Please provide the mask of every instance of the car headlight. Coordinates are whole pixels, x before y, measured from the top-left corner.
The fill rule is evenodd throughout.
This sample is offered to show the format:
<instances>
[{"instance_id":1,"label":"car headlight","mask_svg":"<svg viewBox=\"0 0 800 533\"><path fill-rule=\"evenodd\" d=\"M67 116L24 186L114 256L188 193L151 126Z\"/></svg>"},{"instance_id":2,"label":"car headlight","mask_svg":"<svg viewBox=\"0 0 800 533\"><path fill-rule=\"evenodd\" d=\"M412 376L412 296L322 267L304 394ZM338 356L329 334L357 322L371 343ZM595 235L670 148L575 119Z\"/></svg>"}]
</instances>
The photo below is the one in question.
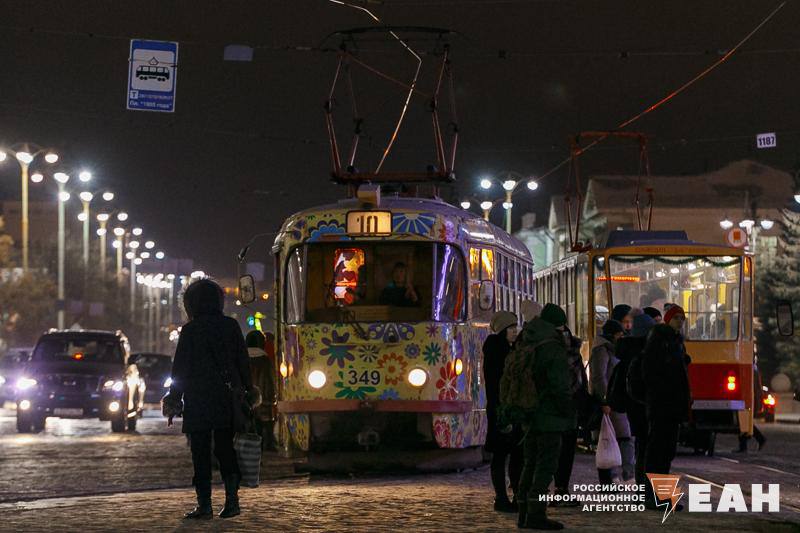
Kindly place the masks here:
<instances>
[{"instance_id":1,"label":"car headlight","mask_svg":"<svg viewBox=\"0 0 800 533\"><path fill-rule=\"evenodd\" d=\"M310 386L315 389L319 389L324 386L327 380L326 376L324 372L319 370L315 370L310 372L307 379Z\"/></svg>"},{"instance_id":2,"label":"car headlight","mask_svg":"<svg viewBox=\"0 0 800 533\"><path fill-rule=\"evenodd\" d=\"M5 376L0 375L0 386L4 385L6 381L7 380L3 377Z\"/></svg>"},{"instance_id":3,"label":"car headlight","mask_svg":"<svg viewBox=\"0 0 800 533\"><path fill-rule=\"evenodd\" d=\"M116 380L107 380L102 387L105 389L111 389L116 392L122 391L124 386L124 382Z\"/></svg>"},{"instance_id":4,"label":"car headlight","mask_svg":"<svg viewBox=\"0 0 800 533\"><path fill-rule=\"evenodd\" d=\"M164 381L163 386L165 388L170 388L173 382L171 377L169 377Z\"/></svg>"},{"instance_id":5,"label":"car headlight","mask_svg":"<svg viewBox=\"0 0 800 533\"><path fill-rule=\"evenodd\" d=\"M22 377L17 380L16 385L17 390L26 390L31 388L38 384L37 380L30 378L26 377Z\"/></svg>"}]
</instances>

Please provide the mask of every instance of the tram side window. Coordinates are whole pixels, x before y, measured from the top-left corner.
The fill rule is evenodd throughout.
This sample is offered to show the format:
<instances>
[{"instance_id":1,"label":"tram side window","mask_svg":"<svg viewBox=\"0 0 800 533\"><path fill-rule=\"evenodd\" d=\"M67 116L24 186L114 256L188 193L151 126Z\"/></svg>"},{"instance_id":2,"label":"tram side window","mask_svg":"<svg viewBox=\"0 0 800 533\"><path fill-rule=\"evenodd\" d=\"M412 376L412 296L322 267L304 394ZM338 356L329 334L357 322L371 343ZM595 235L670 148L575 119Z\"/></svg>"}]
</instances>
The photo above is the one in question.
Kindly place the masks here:
<instances>
[{"instance_id":1,"label":"tram side window","mask_svg":"<svg viewBox=\"0 0 800 533\"><path fill-rule=\"evenodd\" d=\"M568 319L568 326L571 331L575 331L576 325L576 306L574 288L574 282L575 284L574 275L575 271L574 267L570 267L565 271L566 295L566 311Z\"/></svg>"},{"instance_id":2,"label":"tram side window","mask_svg":"<svg viewBox=\"0 0 800 533\"><path fill-rule=\"evenodd\" d=\"M286 270L286 288L285 293L286 319L289 324L300 322L304 319L305 295L305 279L303 274L305 258L305 248L301 247L297 247L291 251L288 260Z\"/></svg>"},{"instance_id":3,"label":"tram side window","mask_svg":"<svg viewBox=\"0 0 800 533\"><path fill-rule=\"evenodd\" d=\"M609 308L609 300L607 292L607 288L606 277L604 269L604 257L598 255L594 260L594 313L594 318L597 325L597 330L607 320L610 315Z\"/></svg>"},{"instance_id":4,"label":"tram side window","mask_svg":"<svg viewBox=\"0 0 800 533\"><path fill-rule=\"evenodd\" d=\"M436 253L436 259L435 278L433 296L433 320L445 322L459 322L466 319L466 302L467 280L462 256L456 248L447 244L437 244L435 249Z\"/></svg>"},{"instance_id":5,"label":"tram side window","mask_svg":"<svg viewBox=\"0 0 800 533\"><path fill-rule=\"evenodd\" d=\"M490 287L489 292L494 291L495 283L495 261L494 250L487 248L471 248L470 253L471 270L470 303L471 315L473 319L484 321L489 321L496 308L498 295L499 291L493 292L490 299L483 302L484 309L481 308L481 285L485 283Z\"/></svg>"}]
</instances>

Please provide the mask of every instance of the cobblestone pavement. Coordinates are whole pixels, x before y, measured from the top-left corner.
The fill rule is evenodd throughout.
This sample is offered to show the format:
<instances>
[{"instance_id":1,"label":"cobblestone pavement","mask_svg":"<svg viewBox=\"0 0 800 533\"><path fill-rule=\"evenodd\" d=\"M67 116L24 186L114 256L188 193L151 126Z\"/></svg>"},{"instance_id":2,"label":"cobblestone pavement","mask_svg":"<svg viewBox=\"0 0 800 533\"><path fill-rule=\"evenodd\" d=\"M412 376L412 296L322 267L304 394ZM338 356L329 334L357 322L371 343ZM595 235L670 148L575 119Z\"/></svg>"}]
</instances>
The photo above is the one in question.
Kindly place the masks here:
<instances>
[{"instance_id":1,"label":"cobblestone pavement","mask_svg":"<svg viewBox=\"0 0 800 533\"><path fill-rule=\"evenodd\" d=\"M216 518L209 522L187 523L180 519L181 514L193 505L193 491L185 489L141 492L89 497L76 497L0 504L0 529L10 531L387 531L503 531L516 530L514 515L493 513L487 468L452 474L374 478L324 479L306 478L268 482L256 489L241 489L243 515L226 521ZM795 532L800 530L800 518L795 512L772 515L701 514L684 512L671 515L663 527L659 512L596 513L575 508L554 510L551 514L575 531L639 531L662 527L681 532L736 531ZM592 456L580 455L577 460L574 482L592 482L596 480ZM222 504L222 490L215 487L215 508Z\"/></svg>"},{"instance_id":2,"label":"cobblestone pavement","mask_svg":"<svg viewBox=\"0 0 800 533\"><path fill-rule=\"evenodd\" d=\"M291 462L266 455L260 488L242 490L243 515L227 521L217 519L203 523L183 523L179 517L193 505L194 493L188 486L191 476L190 457L179 428L167 429L160 418L142 419L137 434L111 434L106 426L95 421L49 420L45 433L37 435L17 435L13 429L13 418L0 416L0 502L0 531L396 531L403 528L415 531L515 531L515 517L492 512L492 494L486 468L439 475L367 476L347 478L294 476ZM658 512L585 512L578 508L553 510L553 516L575 531L639 531L661 527L677 531L800 531L800 491L796 449L800 426L772 426L762 428L769 440L764 452L743 456L726 453L736 445L732 437L722 437L717 444L720 457L711 458L683 455L676 459L675 470L685 474L683 482L742 483L746 493L750 483L781 483L782 513L774 514L677 513L669 517L663 526ZM593 456L578 454L573 482L596 483ZM215 485L215 507L222 504L222 487ZM713 501L719 498L719 490L715 487Z\"/></svg>"}]
</instances>

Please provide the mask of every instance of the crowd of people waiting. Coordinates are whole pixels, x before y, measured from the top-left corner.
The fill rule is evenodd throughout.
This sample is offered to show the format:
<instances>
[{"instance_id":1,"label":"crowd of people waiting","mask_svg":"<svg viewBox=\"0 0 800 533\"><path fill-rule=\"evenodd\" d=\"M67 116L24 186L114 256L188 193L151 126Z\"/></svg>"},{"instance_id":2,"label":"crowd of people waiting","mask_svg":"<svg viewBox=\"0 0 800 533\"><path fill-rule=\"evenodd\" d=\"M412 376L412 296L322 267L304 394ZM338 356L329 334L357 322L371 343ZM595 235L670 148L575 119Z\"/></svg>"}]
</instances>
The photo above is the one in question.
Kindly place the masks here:
<instances>
[{"instance_id":1,"label":"crowd of people waiting","mask_svg":"<svg viewBox=\"0 0 800 533\"><path fill-rule=\"evenodd\" d=\"M688 420L691 404L688 369L691 359L686 352L682 333L686 312L679 306L666 304L663 313L651 306L640 310L624 304L615 306L592 343L587 376L580 350L582 342L567 328L567 316L560 306L527 301L521 304L522 326L518 331L518 316L507 311L498 312L492 318L490 326L493 333L486 338L483 348L489 430L486 449L492 453L491 480L496 493L494 507L498 512L517 512L519 528L549 530L563 529L563 524L547 518L547 503L540 496L548 494L552 482L559 497L549 505L579 505L567 497L579 431L597 433L602 417L609 416L619 446L622 463L620 469L597 469L600 485L613 490L616 485L634 480L636 484L648 487L646 473L669 473L676 451L681 423ZM513 417L508 393L503 390L530 391L536 398L523 403L536 406L523 410L523 416ZM652 509L659 503L651 489L645 489L645 507ZM513 500L507 495L506 462Z\"/></svg>"}]
</instances>

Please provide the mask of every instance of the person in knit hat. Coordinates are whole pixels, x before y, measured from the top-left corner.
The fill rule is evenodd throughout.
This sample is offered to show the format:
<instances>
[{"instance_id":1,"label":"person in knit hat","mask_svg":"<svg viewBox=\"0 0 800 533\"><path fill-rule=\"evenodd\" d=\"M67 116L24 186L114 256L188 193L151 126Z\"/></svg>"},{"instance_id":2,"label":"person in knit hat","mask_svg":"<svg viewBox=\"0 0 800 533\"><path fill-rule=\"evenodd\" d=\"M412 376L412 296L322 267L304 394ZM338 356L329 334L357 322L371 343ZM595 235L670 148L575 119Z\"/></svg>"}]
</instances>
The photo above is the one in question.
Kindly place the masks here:
<instances>
[{"instance_id":1,"label":"person in knit hat","mask_svg":"<svg viewBox=\"0 0 800 533\"><path fill-rule=\"evenodd\" d=\"M491 480L495 493L494 510L501 512L518 512L518 507L516 499L522 467L522 449L519 443L522 438L520 428L511 427L511 431L498 427L497 412L499 401L500 382L504 371L506 359L513 347L517 334L517 315L507 311L500 311L493 315L490 322L491 335L487 337L483 345L483 368L487 402L486 408L488 427L485 449L493 454L490 466ZM508 476L514 496L514 501L509 500L507 491L506 474L506 462L508 458Z\"/></svg>"},{"instance_id":2,"label":"person in knit hat","mask_svg":"<svg viewBox=\"0 0 800 533\"><path fill-rule=\"evenodd\" d=\"M680 306L673 304L664 313L664 323L655 325L648 336L643 353L642 366L642 375L646 390L646 410L649 427L649 434L645 457L645 472L668 474L676 451L681 422L688 421L691 405L691 394L688 373L688 366L691 360L686 352L681 332L685 319L685 312ZM658 503L652 491L648 491L647 507L656 508Z\"/></svg>"},{"instance_id":3,"label":"person in knit hat","mask_svg":"<svg viewBox=\"0 0 800 533\"><path fill-rule=\"evenodd\" d=\"M660 323L663 321L662 314L657 308L648 306L643 308L643 312L647 315L653 319L654 323Z\"/></svg>"},{"instance_id":4,"label":"person in knit hat","mask_svg":"<svg viewBox=\"0 0 800 533\"><path fill-rule=\"evenodd\" d=\"M576 412L572 398L567 348L561 330L567 323L566 313L557 305L549 303L544 307L540 316L525 323L522 333L517 342L520 350L533 350L532 372L539 405L523 424L524 437L523 442L524 464L519 487L519 528L561 530L564 525L547 518L547 502L539 498L547 493L558 466L563 433L576 429Z\"/></svg>"},{"instance_id":5,"label":"person in knit hat","mask_svg":"<svg viewBox=\"0 0 800 533\"><path fill-rule=\"evenodd\" d=\"M543 308L542 304L532 300L523 300L520 305L520 311L522 316L523 322L527 322L541 315L542 310Z\"/></svg>"},{"instance_id":6,"label":"person in knit hat","mask_svg":"<svg viewBox=\"0 0 800 533\"><path fill-rule=\"evenodd\" d=\"M610 469L598 469L598 477L601 484L611 484L617 478L628 480L634 476L634 469L635 455L628 419L624 413L613 410L609 404L607 397L609 384L615 368L620 361L616 356L616 344L618 340L624 337L624 329L622 324L614 319L609 319L604 323L600 334L594 339L589 361L590 391L600 405L603 413L609 416L615 431L622 457L622 472L615 472ZM623 317L628 316L631 308L626 306Z\"/></svg>"}]
</instances>

